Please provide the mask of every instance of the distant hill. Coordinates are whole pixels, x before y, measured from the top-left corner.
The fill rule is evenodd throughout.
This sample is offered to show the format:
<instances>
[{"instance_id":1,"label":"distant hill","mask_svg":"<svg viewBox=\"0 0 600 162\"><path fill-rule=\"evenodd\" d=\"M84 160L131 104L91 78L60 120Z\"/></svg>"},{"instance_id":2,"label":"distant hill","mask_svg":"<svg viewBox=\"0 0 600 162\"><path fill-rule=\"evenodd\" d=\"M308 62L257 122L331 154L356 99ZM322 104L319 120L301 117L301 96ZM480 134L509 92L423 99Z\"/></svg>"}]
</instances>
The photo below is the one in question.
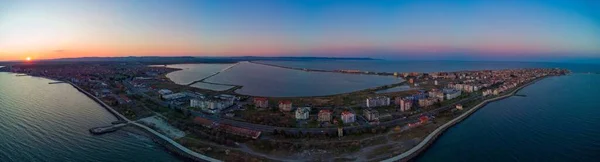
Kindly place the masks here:
<instances>
[{"instance_id":1,"label":"distant hill","mask_svg":"<svg viewBox=\"0 0 600 162\"><path fill-rule=\"evenodd\" d=\"M193 57L189 56L175 57L160 57L149 56L145 57L93 57L71 58L66 58L47 60L42 60L37 62L136 62L148 64L164 64L187 63L229 63L243 61L302 61L325 60L376 60L371 58L349 58L327 57L262 57L252 56L230 57Z\"/></svg>"}]
</instances>

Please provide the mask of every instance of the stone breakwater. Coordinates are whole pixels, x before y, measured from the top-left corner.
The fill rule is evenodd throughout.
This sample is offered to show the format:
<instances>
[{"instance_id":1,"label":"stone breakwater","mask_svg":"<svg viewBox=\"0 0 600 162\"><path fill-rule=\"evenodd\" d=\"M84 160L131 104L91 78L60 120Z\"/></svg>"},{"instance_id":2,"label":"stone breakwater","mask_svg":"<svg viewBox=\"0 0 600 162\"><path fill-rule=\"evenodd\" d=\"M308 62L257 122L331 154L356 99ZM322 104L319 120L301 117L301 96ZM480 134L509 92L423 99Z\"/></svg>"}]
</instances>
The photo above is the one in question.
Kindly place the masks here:
<instances>
[{"instance_id":1,"label":"stone breakwater","mask_svg":"<svg viewBox=\"0 0 600 162\"><path fill-rule=\"evenodd\" d=\"M486 105L491 102L497 101L514 95L516 93L523 88L532 84L547 77L542 77L520 86L512 91L511 93L486 100L478 104L463 114L439 127L432 132L422 141L417 145L411 149L401 154L385 160L383 160L384 162L403 161L410 161L416 157L424 151L441 135L448 129L455 125L455 124L459 123L468 117L482 107Z\"/></svg>"}]
</instances>

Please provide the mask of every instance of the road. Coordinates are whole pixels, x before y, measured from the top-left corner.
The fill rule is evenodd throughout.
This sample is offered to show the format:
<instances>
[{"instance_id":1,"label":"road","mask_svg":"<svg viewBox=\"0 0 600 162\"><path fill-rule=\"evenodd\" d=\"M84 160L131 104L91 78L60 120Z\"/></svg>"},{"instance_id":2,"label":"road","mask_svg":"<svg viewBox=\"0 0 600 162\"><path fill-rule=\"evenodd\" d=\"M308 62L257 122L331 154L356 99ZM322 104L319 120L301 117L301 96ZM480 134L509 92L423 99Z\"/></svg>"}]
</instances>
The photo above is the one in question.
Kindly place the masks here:
<instances>
[{"instance_id":1,"label":"road","mask_svg":"<svg viewBox=\"0 0 600 162\"><path fill-rule=\"evenodd\" d=\"M313 133L332 132L336 132L338 128L300 128L280 127L265 125L251 123L240 121L217 117L218 116L209 115L199 112L192 112L193 115L207 119L218 123L231 125L233 126L256 130L268 133L274 132L274 130L282 130L286 132L301 132L305 133L308 132ZM420 116L425 115L434 115L441 112L454 108L454 104L461 104L473 100L479 99L482 97L480 95L476 95L459 101L449 105L434 109L418 114L405 118L399 118L388 121L382 122L377 125L368 125L352 126L344 127L344 129L349 130L357 129L362 128L367 128L377 126L382 126L389 127L406 124L410 122L417 121Z\"/></svg>"}]
</instances>

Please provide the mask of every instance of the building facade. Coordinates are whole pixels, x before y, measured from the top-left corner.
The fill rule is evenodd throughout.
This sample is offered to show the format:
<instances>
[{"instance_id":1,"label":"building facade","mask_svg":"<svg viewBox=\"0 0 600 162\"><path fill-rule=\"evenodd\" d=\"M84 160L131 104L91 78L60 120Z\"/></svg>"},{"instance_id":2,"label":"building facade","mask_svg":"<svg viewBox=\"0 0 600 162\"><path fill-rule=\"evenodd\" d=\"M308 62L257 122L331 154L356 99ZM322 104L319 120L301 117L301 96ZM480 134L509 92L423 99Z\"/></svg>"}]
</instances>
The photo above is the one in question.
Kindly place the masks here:
<instances>
[{"instance_id":1,"label":"building facade","mask_svg":"<svg viewBox=\"0 0 600 162\"><path fill-rule=\"evenodd\" d=\"M268 108L269 105L268 100L267 98L254 98L254 105L258 108Z\"/></svg>"},{"instance_id":2,"label":"building facade","mask_svg":"<svg viewBox=\"0 0 600 162\"><path fill-rule=\"evenodd\" d=\"M296 108L295 114L295 118L301 120L305 120L309 118L309 116L311 108L309 107L301 107L297 109Z\"/></svg>"},{"instance_id":3,"label":"building facade","mask_svg":"<svg viewBox=\"0 0 600 162\"><path fill-rule=\"evenodd\" d=\"M367 119L369 121L378 121L379 119L379 112L377 110L369 109L364 109L363 111L364 115Z\"/></svg>"},{"instance_id":4,"label":"building facade","mask_svg":"<svg viewBox=\"0 0 600 162\"><path fill-rule=\"evenodd\" d=\"M345 111L341 113L341 118L344 123L351 123L355 122L356 118L355 119L355 114L352 113L348 111Z\"/></svg>"},{"instance_id":5,"label":"building facade","mask_svg":"<svg viewBox=\"0 0 600 162\"><path fill-rule=\"evenodd\" d=\"M330 110L320 110L318 114L318 121L321 122L329 122L331 121L331 117L332 113Z\"/></svg>"},{"instance_id":6,"label":"building facade","mask_svg":"<svg viewBox=\"0 0 600 162\"><path fill-rule=\"evenodd\" d=\"M381 96L379 97L375 97L367 98L366 101L366 106L370 108L373 107L385 106L389 106L390 104L390 98L388 97Z\"/></svg>"},{"instance_id":7,"label":"building facade","mask_svg":"<svg viewBox=\"0 0 600 162\"><path fill-rule=\"evenodd\" d=\"M280 111L289 112L292 110L292 102L287 100L285 101L280 101L279 104L279 109Z\"/></svg>"}]
</instances>

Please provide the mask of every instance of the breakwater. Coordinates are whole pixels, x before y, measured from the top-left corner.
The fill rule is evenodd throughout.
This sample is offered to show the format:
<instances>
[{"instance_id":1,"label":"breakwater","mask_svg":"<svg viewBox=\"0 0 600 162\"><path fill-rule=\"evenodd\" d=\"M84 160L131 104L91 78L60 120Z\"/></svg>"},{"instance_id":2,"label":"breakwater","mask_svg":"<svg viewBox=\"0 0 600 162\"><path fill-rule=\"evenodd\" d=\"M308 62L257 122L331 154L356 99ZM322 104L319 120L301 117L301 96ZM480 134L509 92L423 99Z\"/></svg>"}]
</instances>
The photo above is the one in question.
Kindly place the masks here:
<instances>
[{"instance_id":1,"label":"breakwater","mask_svg":"<svg viewBox=\"0 0 600 162\"><path fill-rule=\"evenodd\" d=\"M514 95L521 89L538 81L547 77L542 77L525 84L521 85L508 94L489 99L486 100L478 104L463 114L456 118L455 118L441 126L436 129L427 136L421 142L411 149L401 154L388 159L382 161L388 162L397 161L409 161L413 159L426 150L429 146L433 144L437 138L443 134L446 130L459 123L471 115L479 109L484 106L491 102L497 101Z\"/></svg>"}]
</instances>

